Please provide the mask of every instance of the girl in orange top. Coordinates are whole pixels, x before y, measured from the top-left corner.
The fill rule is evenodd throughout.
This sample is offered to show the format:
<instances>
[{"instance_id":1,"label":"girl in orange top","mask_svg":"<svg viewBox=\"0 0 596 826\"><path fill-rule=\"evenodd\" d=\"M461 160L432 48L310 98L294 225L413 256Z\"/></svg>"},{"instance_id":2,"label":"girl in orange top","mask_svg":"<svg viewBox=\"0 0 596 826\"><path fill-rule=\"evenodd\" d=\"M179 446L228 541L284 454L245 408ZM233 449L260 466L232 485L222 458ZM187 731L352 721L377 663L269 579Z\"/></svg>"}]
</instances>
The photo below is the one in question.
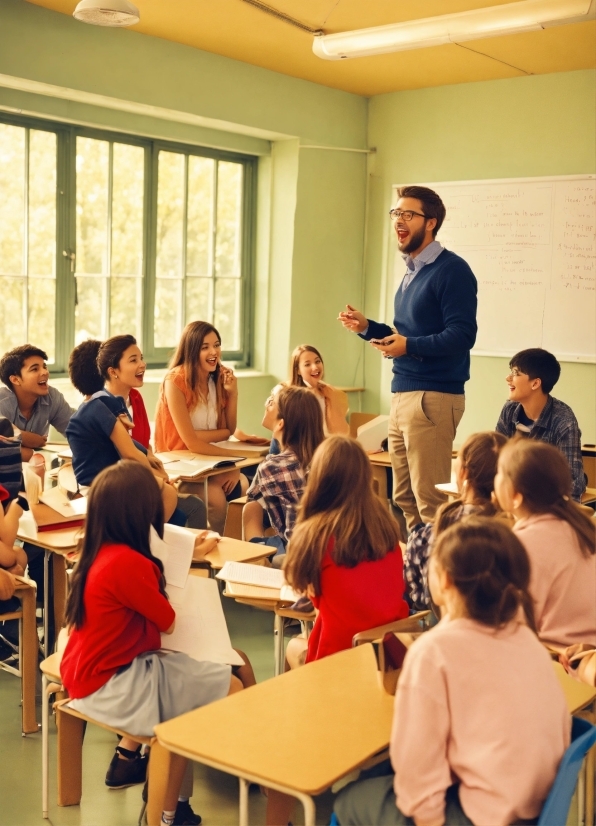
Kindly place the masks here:
<instances>
[{"instance_id":1,"label":"girl in orange top","mask_svg":"<svg viewBox=\"0 0 596 826\"><path fill-rule=\"evenodd\" d=\"M236 429L238 395L236 378L233 371L221 365L221 338L215 327L207 322L195 321L186 326L161 387L157 406L155 440L157 452L186 449L202 455L229 456L231 452L216 446L213 442L227 440ZM247 480L237 469L208 478L208 509L210 526L217 532L223 533L227 508L227 500L241 496L247 489ZM196 486L183 483L185 491L195 493Z\"/></svg>"}]
</instances>

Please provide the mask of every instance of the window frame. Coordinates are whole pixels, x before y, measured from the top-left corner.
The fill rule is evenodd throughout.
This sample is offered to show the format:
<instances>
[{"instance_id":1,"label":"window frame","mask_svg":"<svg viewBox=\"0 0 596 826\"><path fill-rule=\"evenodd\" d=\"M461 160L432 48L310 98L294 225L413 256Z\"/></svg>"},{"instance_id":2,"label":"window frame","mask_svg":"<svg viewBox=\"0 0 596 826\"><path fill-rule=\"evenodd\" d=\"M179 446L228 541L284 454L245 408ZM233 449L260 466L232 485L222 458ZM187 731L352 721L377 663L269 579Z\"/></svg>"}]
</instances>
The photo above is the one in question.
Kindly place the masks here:
<instances>
[{"instance_id":1,"label":"window frame","mask_svg":"<svg viewBox=\"0 0 596 826\"><path fill-rule=\"evenodd\" d=\"M156 282L157 177L159 150L237 163L243 166L242 209L241 221L240 330L241 347L237 350L222 350L222 360L233 362L237 368L250 367L253 345L255 253L258 157L247 154L109 130L72 123L57 122L49 119L0 111L0 123L55 133L57 146L56 165L56 257L55 362L50 365L51 374L57 377L66 375L69 354L74 346L75 326L75 279L66 253L76 253L76 139L82 137L139 146L145 151L143 237L143 268L142 347L148 368L164 368L169 360L174 348L155 348L153 323ZM33 334L31 343L44 347L44 342L36 341Z\"/></svg>"}]
</instances>

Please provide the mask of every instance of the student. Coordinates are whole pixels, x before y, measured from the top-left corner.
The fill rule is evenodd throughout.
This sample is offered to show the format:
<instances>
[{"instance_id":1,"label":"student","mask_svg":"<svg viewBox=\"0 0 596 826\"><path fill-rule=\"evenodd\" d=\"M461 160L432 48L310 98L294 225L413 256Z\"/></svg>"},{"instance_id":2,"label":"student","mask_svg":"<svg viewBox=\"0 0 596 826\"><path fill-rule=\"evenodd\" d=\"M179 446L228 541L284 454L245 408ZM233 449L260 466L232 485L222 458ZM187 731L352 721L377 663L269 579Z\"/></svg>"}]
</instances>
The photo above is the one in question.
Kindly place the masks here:
<instances>
[{"instance_id":1,"label":"student","mask_svg":"<svg viewBox=\"0 0 596 826\"><path fill-rule=\"evenodd\" d=\"M288 661L298 661L294 655L307 650L306 663L351 647L353 634L409 616L408 606L403 597L404 589L403 565L397 524L372 489L372 465L359 443L346 436L330 436L316 449L299 514L289 547L284 571L287 581L295 590L309 595L319 612L309 639L296 638L289 644Z\"/></svg>"},{"instance_id":2,"label":"student","mask_svg":"<svg viewBox=\"0 0 596 826\"><path fill-rule=\"evenodd\" d=\"M19 520L24 511L29 509L29 505L24 495L19 495L9 503L5 512L3 504L9 500L9 492L0 484L0 569L6 570L14 575L23 576L28 563L27 555L23 549L15 545L18 528Z\"/></svg>"},{"instance_id":3,"label":"student","mask_svg":"<svg viewBox=\"0 0 596 826\"><path fill-rule=\"evenodd\" d=\"M281 444L281 453L269 454L259 466L247 494L247 502L243 510L243 524L245 540L260 541L264 537L263 523L263 511L267 515L278 536L269 538L276 541L265 543L274 545L283 554L296 520L296 509L303 492L307 475L315 450L324 439L322 410L313 393L305 388L293 387L283 387L275 396L269 411L274 420L273 436Z\"/></svg>"},{"instance_id":4,"label":"student","mask_svg":"<svg viewBox=\"0 0 596 826\"><path fill-rule=\"evenodd\" d=\"M570 741L570 718L565 698L545 649L521 619L522 609L531 623L532 608L528 589L531 566L520 540L504 525L493 519L474 517L449 527L434 544L430 566L430 586L432 597L445 616L435 628L423 634L408 651L397 687L390 751L394 775L378 777L348 786L336 800L335 809L340 825L443 824L507 826L519 822L535 822L557 773L558 765Z\"/></svg>"},{"instance_id":5,"label":"student","mask_svg":"<svg viewBox=\"0 0 596 826\"><path fill-rule=\"evenodd\" d=\"M290 367L290 378L284 385L310 388L321 405L324 418L324 429L325 435L334 434L349 434L349 426L346 420L348 409L348 399L346 393L324 382L324 366L321 354L314 346L304 344L296 347L292 353Z\"/></svg>"},{"instance_id":6,"label":"student","mask_svg":"<svg viewBox=\"0 0 596 826\"><path fill-rule=\"evenodd\" d=\"M0 483L8 492L8 499L3 503L5 508L9 502L13 500L24 487L22 468L23 459L20 439L15 434L13 424L5 417L0 415ZM27 450L29 457L33 454L33 450Z\"/></svg>"},{"instance_id":7,"label":"student","mask_svg":"<svg viewBox=\"0 0 596 826\"><path fill-rule=\"evenodd\" d=\"M572 498L579 502L586 486L581 453L581 434L576 417L569 406L549 394L558 380L561 372L560 364L552 354L540 348L533 348L518 352L509 362L510 372L506 379L509 389L509 398L501 412L496 430L509 438L518 433L553 445L563 452L569 464L572 478Z\"/></svg>"},{"instance_id":8,"label":"student","mask_svg":"<svg viewBox=\"0 0 596 826\"><path fill-rule=\"evenodd\" d=\"M101 344L97 352L96 363L102 383L105 382L105 392L123 400L133 425L130 435L147 450L147 457L152 468L160 474L164 473L163 463L154 455L150 442L151 434L149 421L143 398L138 389L143 386L146 367L141 351L133 335L120 335L111 338ZM177 508L185 515L187 528L207 528L206 508L202 500L196 495L178 493Z\"/></svg>"},{"instance_id":9,"label":"student","mask_svg":"<svg viewBox=\"0 0 596 826\"><path fill-rule=\"evenodd\" d=\"M83 395L85 401L89 401L94 394L102 391L104 382L97 367L97 358L101 344L101 340L89 339L82 342L73 349L69 357L68 370L70 380L76 390Z\"/></svg>"},{"instance_id":10,"label":"student","mask_svg":"<svg viewBox=\"0 0 596 826\"><path fill-rule=\"evenodd\" d=\"M459 497L451 502L443 504L438 512L434 523L422 523L414 528L408 538L404 559L404 570L408 587L407 597L412 607L417 610L425 610L431 606L427 575L428 563L434 539L450 525L471 514L482 516L493 516L498 511L492 501L494 480L497 470L497 462L500 451L507 441L502 434L488 431L471 435L460 448L455 463L455 474Z\"/></svg>"},{"instance_id":11,"label":"student","mask_svg":"<svg viewBox=\"0 0 596 826\"><path fill-rule=\"evenodd\" d=\"M19 431L23 448L36 450L46 445L50 424L64 436L70 418L74 411L68 404L60 392L49 385L48 356L44 351L30 344L25 344L5 353L0 362L0 379L6 387L0 389L0 414L6 417ZM23 454L23 460L28 461L32 452L25 450Z\"/></svg>"},{"instance_id":12,"label":"student","mask_svg":"<svg viewBox=\"0 0 596 826\"><path fill-rule=\"evenodd\" d=\"M201 320L186 325L161 387L156 412L155 442L157 451L188 450L204 455L230 457L230 452L211 443L228 439L236 428L238 395L236 378L232 371L221 364L221 338L214 326ZM246 482L237 469L209 477L208 484L209 523L216 532L223 533L227 509L227 500L236 498L242 494ZM197 485L182 484L181 490L193 493Z\"/></svg>"},{"instance_id":13,"label":"student","mask_svg":"<svg viewBox=\"0 0 596 826\"><path fill-rule=\"evenodd\" d=\"M528 553L531 565L530 593L533 597L538 635L545 644L559 650L576 643L596 644L596 522L570 500L571 478L566 458L552 445L525 440L515 440L504 448L499 460L495 491L502 508L513 513L515 521L514 531Z\"/></svg>"},{"instance_id":14,"label":"student","mask_svg":"<svg viewBox=\"0 0 596 826\"><path fill-rule=\"evenodd\" d=\"M181 652L162 652L160 633L172 633L177 615L166 597L162 563L151 554L149 537L151 525L163 537L163 504L155 479L147 469L134 462L123 462L101 471L91 487L86 528L79 560L73 573L65 618L71 631L61 662L61 677L71 699L70 706L99 721L139 735L152 735L155 725L242 689L240 681L231 674L230 666L194 660ZM163 824L199 824L200 818L194 814L187 799L179 800L179 793L187 763L185 759L172 754L162 819ZM136 748L136 741L125 738L120 743L117 760L125 760Z\"/></svg>"}]
</instances>

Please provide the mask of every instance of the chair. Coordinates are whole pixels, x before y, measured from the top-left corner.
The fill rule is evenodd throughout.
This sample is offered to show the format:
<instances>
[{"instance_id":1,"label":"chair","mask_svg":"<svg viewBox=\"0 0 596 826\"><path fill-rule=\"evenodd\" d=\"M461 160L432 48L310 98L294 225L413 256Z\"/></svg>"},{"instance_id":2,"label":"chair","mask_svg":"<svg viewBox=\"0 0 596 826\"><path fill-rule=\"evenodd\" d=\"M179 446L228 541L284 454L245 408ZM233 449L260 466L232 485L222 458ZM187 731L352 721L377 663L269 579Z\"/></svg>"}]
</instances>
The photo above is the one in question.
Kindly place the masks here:
<instances>
[{"instance_id":1,"label":"chair","mask_svg":"<svg viewBox=\"0 0 596 826\"><path fill-rule=\"evenodd\" d=\"M57 768L58 806L79 805L82 794L82 758L83 736L86 723L94 724L123 737L130 737L136 741L150 747L150 756L148 768L148 800L141 813L140 822L146 809L148 826L159 826L169 771L170 753L158 743L155 737L134 735L95 720L68 707L69 698L57 700L54 706L56 714L57 738ZM47 695L61 689L60 666L61 654L53 654L41 663L43 679L42 756L42 799L43 817L48 818L49 745L48 740L49 714Z\"/></svg>"},{"instance_id":2,"label":"chair","mask_svg":"<svg viewBox=\"0 0 596 826\"><path fill-rule=\"evenodd\" d=\"M245 496L229 501L224 532L223 536L241 540L243 539L242 517L242 512L247 500Z\"/></svg>"},{"instance_id":3,"label":"chair","mask_svg":"<svg viewBox=\"0 0 596 826\"><path fill-rule=\"evenodd\" d=\"M354 412L350 414L349 425L350 429L349 434L352 438L356 438L358 427L376 418L380 414L372 413L368 413Z\"/></svg>"},{"instance_id":4,"label":"chair","mask_svg":"<svg viewBox=\"0 0 596 826\"><path fill-rule=\"evenodd\" d=\"M19 610L0 615L0 621L17 619L19 623L19 669L2 663L2 669L19 676L21 680L22 710L22 735L36 733L39 729L36 716L35 701L35 692L37 657L39 643L36 627L36 592L35 587L30 581L17 576L17 582L14 596L20 600L21 606Z\"/></svg>"},{"instance_id":5,"label":"chair","mask_svg":"<svg viewBox=\"0 0 596 826\"><path fill-rule=\"evenodd\" d=\"M585 757L589 750L596 742L596 726L581 718L573 717L572 722L571 742L562 759L553 785L541 812L538 822L538 826L562 826L566 823L570 805L580 771ZM588 782L593 782L593 778L588 778Z\"/></svg>"}]
</instances>

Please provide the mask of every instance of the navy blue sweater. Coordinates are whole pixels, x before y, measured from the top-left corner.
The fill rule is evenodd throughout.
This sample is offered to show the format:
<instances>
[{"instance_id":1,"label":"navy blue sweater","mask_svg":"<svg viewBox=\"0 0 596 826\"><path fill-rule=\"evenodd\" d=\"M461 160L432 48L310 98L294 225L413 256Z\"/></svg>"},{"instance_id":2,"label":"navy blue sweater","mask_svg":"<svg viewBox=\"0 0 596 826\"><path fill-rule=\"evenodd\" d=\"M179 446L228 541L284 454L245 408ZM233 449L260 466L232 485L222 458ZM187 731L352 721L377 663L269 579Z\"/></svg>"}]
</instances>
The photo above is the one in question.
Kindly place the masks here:
<instances>
[{"instance_id":1,"label":"navy blue sweater","mask_svg":"<svg viewBox=\"0 0 596 826\"><path fill-rule=\"evenodd\" d=\"M453 394L464 394L464 383L470 378L470 351L476 340L477 281L466 261L452 252L444 249L434 262L426 265L418 272L404 292L402 282L395 296L394 309L394 328L407 339L407 354L393 360L392 392L435 391ZM369 328L363 336L366 340L383 338L394 333L388 325L369 320Z\"/></svg>"}]
</instances>

